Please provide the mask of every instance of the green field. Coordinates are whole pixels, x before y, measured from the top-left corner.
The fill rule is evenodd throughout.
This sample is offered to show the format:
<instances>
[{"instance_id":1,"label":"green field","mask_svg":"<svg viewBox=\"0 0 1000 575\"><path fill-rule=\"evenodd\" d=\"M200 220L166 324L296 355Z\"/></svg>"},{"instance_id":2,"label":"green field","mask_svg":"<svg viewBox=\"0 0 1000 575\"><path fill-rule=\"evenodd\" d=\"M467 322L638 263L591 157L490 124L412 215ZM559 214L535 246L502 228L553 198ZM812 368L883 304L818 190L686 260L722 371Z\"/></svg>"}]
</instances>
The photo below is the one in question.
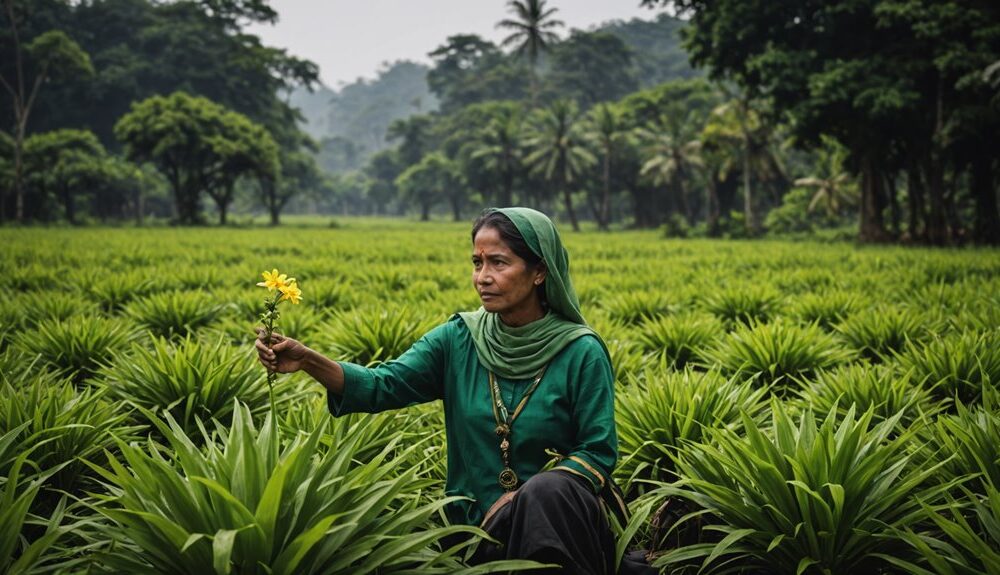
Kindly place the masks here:
<instances>
[{"instance_id":1,"label":"green field","mask_svg":"<svg viewBox=\"0 0 1000 575\"><path fill-rule=\"evenodd\" d=\"M280 330L337 359L366 363L391 359L450 314L479 306L471 281L469 225L349 219L278 228L2 229L0 326L0 572L349 573L453 573L467 549L443 549L439 541L456 527L443 522L444 425L436 403L374 416L329 417L320 387L302 374L278 378L273 418L265 374L251 347L265 292L256 286L262 270L276 268L298 278L304 302L283 306ZM616 474L633 507L631 546L656 547L664 572L799 573L996 573L1000 562L1000 396L1000 251L942 250L768 241L663 240L656 232L587 232L565 236L583 312L612 351L618 387L616 401L621 456ZM668 498L679 521L667 535L647 528L648 518Z\"/></svg>"}]
</instances>

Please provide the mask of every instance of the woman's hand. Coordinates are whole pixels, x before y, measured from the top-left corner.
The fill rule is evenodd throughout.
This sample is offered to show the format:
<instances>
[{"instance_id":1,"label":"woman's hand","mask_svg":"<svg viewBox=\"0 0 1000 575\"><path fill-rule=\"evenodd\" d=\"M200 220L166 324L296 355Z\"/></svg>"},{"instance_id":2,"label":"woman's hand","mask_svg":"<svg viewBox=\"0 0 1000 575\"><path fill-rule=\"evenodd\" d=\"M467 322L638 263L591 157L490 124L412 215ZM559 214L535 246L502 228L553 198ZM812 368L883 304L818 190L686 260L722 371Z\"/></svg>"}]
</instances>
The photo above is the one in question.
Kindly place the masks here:
<instances>
[{"instance_id":1,"label":"woman's hand","mask_svg":"<svg viewBox=\"0 0 1000 575\"><path fill-rule=\"evenodd\" d=\"M308 347L294 339L283 336L277 333L271 335L270 347L265 340L267 336L265 328L257 328L258 337L255 343L260 363L271 371L279 373L291 373L302 369L310 351Z\"/></svg>"}]
</instances>

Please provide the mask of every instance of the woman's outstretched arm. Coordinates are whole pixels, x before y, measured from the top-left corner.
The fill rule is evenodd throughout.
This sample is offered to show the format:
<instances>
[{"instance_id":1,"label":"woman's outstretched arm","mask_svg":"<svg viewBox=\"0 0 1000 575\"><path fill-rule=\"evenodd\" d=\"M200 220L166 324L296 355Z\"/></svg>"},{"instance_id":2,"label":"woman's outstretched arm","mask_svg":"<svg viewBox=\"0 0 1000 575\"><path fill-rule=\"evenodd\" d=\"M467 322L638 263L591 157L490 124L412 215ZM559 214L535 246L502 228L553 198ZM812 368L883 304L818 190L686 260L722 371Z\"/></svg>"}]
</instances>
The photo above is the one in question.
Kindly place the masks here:
<instances>
[{"instance_id":1,"label":"woman's outstretched arm","mask_svg":"<svg viewBox=\"0 0 1000 575\"><path fill-rule=\"evenodd\" d=\"M272 334L270 348L265 341L266 333L263 328L258 328L258 337L255 345L257 350L259 362L272 371L280 373L292 373L300 370L304 371L325 387L330 392L339 396L343 395L344 385L344 372L340 364L313 350L296 340L277 334Z\"/></svg>"}]
</instances>

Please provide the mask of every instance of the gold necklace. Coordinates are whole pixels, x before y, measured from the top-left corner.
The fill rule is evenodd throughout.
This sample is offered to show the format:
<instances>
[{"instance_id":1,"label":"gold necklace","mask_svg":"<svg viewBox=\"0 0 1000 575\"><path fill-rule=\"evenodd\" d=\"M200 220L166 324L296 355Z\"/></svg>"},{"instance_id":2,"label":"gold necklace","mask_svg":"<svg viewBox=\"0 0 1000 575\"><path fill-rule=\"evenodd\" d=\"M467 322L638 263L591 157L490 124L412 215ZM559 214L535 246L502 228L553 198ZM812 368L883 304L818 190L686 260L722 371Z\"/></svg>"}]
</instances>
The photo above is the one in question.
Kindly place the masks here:
<instances>
[{"instance_id":1,"label":"gold necklace","mask_svg":"<svg viewBox=\"0 0 1000 575\"><path fill-rule=\"evenodd\" d=\"M502 461L504 467L500 473L498 479L499 485L506 491L511 491L516 488L519 480L511 466L510 457L510 437L514 421L522 411L532 394L538 386L544 374L546 366L543 366L536 376L533 382L517 406L513 414L509 414L506 406L503 401L497 380L492 371L488 371L493 410L496 423L495 433L500 439L500 448Z\"/></svg>"}]
</instances>

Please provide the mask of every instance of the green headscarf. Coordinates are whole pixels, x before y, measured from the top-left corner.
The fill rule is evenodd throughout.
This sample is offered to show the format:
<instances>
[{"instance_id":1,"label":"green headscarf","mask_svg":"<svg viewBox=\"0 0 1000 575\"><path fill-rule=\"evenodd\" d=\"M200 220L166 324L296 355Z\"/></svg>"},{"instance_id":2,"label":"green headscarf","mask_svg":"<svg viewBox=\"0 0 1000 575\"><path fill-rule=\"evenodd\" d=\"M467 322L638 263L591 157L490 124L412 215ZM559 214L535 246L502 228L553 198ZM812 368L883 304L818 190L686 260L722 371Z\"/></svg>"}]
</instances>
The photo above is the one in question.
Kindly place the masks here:
<instances>
[{"instance_id":1,"label":"green headscarf","mask_svg":"<svg viewBox=\"0 0 1000 575\"><path fill-rule=\"evenodd\" d=\"M594 335L608 353L603 341L586 323L580 311L578 298L570 280L568 255L551 220L541 212L528 208L515 207L489 210L485 213L500 212L511 220L531 250L545 262L547 269L544 285L549 312L542 318L523 326L513 327L504 325L498 315L481 308L477 311L459 314L465 322L472 335L480 362L483 366L504 378L513 379L527 379L533 377L569 343L584 335Z\"/></svg>"}]
</instances>

